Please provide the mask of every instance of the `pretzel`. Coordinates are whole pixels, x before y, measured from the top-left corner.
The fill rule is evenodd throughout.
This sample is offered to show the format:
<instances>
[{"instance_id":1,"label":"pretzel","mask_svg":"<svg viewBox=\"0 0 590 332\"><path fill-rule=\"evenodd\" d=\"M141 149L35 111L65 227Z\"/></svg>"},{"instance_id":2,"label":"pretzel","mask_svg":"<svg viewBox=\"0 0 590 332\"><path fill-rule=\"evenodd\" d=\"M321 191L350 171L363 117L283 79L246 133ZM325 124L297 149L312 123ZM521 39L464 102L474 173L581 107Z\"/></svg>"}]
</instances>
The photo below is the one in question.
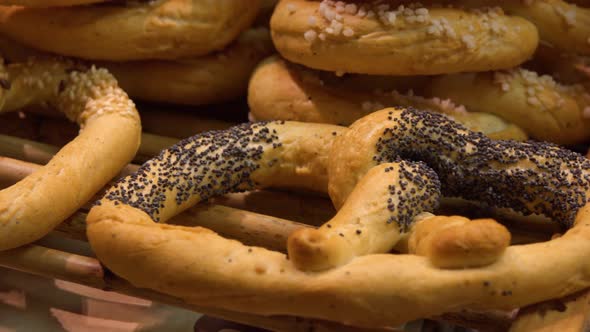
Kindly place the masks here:
<instances>
[{"instance_id":1,"label":"pretzel","mask_svg":"<svg viewBox=\"0 0 590 332\"><path fill-rule=\"evenodd\" d=\"M523 17L535 24L539 31L541 39L547 42L560 50L571 53L576 53L584 55L590 55L590 9L566 2L562 0L534 0L532 1L492 1L494 4L499 5L509 13ZM483 0L489 4L491 2Z\"/></svg>"},{"instance_id":2,"label":"pretzel","mask_svg":"<svg viewBox=\"0 0 590 332\"><path fill-rule=\"evenodd\" d=\"M0 7L0 32L17 41L35 48L59 54L94 60L112 60L117 61L155 59L171 59L190 56L198 56L222 49L232 41L254 21L260 5L260 0L243 1L239 0L207 1L191 0L166 0L146 3L129 3L125 4L109 3L97 5L51 8Z\"/></svg>"},{"instance_id":3,"label":"pretzel","mask_svg":"<svg viewBox=\"0 0 590 332\"><path fill-rule=\"evenodd\" d=\"M554 81L551 77L546 75L540 76L534 72L519 68L497 72L456 74L438 77L434 79L427 94L443 98L448 98L464 105L471 110L495 114L509 121L517 124L533 138L563 144L569 144L582 143L590 139L590 93L581 85L562 85ZM477 90L477 95L471 92Z\"/></svg>"},{"instance_id":4,"label":"pretzel","mask_svg":"<svg viewBox=\"0 0 590 332\"><path fill-rule=\"evenodd\" d=\"M237 41L220 52L200 57L187 58L170 61L157 61L151 60L131 62L103 62L99 64L108 69L117 79L122 87L131 97L143 100L180 104L199 105L217 103L234 99L243 96L247 88L249 78L254 68L260 60L271 54L273 49L268 30L260 27L260 29L250 29L241 34ZM150 79L146 79L146 73L149 73Z\"/></svg>"},{"instance_id":5,"label":"pretzel","mask_svg":"<svg viewBox=\"0 0 590 332\"><path fill-rule=\"evenodd\" d=\"M183 141L147 163L135 174L118 182L91 210L87 219L89 240L98 258L110 269L136 286L153 289L180 297L191 303L206 303L210 306L263 315L285 314L326 319L361 326L391 326L413 319L466 308L507 309L562 296L590 286L588 266L590 212L587 193L590 187L590 161L577 154L546 143L533 142L493 141L480 134L471 132L440 114L406 110L387 109L364 117L347 130L336 126L279 122L243 124L226 131L212 132ZM411 182L422 183L421 205L394 203L395 209L407 211L402 218L391 222L391 235L405 228L414 229L413 216L436 202L438 178L443 195L460 195L529 213L544 213L563 225L573 228L562 236L547 243L507 247L492 265L450 271L436 266L426 257L415 255L361 254L340 266L321 272L302 272L283 254L225 239L206 229L175 226L161 223L190 205L218 194L252 186L311 185L310 176L319 179L326 175L313 174L321 164L328 168L330 194L342 211L351 211L349 228L370 211L393 217L386 200L393 185L396 192ZM361 238L372 229L362 229L353 236ZM410 197L413 191L409 188L396 198ZM331 145L330 157L323 155L326 145ZM358 199L344 200L348 197L366 198L365 205ZM403 173L400 183L389 182ZM400 172L390 170L399 166Z\"/></svg>"},{"instance_id":6,"label":"pretzel","mask_svg":"<svg viewBox=\"0 0 590 332\"><path fill-rule=\"evenodd\" d=\"M421 75L506 69L517 66L531 57L538 43L538 32L533 24L523 18L506 16L499 10L468 10L430 6L425 8L414 5L391 6L387 3L365 3L361 5L332 1L282 0L277 6L271 20L271 31L274 44L281 55L291 61L311 68L346 73L359 73L381 75Z\"/></svg>"},{"instance_id":7,"label":"pretzel","mask_svg":"<svg viewBox=\"0 0 590 332\"><path fill-rule=\"evenodd\" d=\"M69 119L78 123L82 129L78 137L65 146L43 168L14 185L0 192L0 250L12 248L37 240L46 234L84 204L131 160L138 149L141 130L138 114L133 103L117 85L116 81L105 69L87 68L71 62L39 59L0 68L0 112L14 111L31 104L48 103L66 114Z\"/></svg>"},{"instance_id":8,"label":"pretzel","mask_svg":"<svg viewBox=\"0 0 590 332\"><path fill-rule=\"evenodd\" d=\"M545 45L540 45L535 54L535 56L530 62L526 64L526 68L539 73L549 74L558 81L563 84L580 84L585 85L586 89L590 89L590 57L571 53L565 53L554 47L550 47Z\"/></svg>"},{"instance_id":9,"label":"pretzel","mask_svg":"<svg viewBox=\"0 0 590 332\"><path fill-rule=\"evenodd\" d=\"M397 91L402 89L407 90L411 87L419 89L426 87L429 83L417 78L399 80L394 77L384 77L362 76L337 78L333 75L323 75L300 66L290 64L278 57L273 56L260 63L250 79L248 91L248 101L252 118L259 120L284 120L349 125L358 119L370 113L388 106L400 106L411 107L443 113L475 131L480 131L494 139L504 139L527 140L527 135L517 126L489 113L466 112L465 107L456 105L449 100L442 100L438 98L424 98L412 93L404 94ZM371 90L362 90L367 86L371 86ZM408 86L407 81L413 83Z\"/></svg>"}]
</instances>

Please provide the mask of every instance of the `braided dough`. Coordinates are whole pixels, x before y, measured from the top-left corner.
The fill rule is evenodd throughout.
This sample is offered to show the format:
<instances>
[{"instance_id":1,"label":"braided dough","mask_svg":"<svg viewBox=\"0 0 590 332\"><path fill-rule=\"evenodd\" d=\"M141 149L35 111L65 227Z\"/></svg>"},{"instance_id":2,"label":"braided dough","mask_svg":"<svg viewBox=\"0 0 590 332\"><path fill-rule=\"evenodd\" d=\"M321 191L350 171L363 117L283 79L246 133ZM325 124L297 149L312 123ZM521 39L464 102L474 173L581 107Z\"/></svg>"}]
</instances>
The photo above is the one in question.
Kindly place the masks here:
<instances>
[{"instance_id":1,"label":"braided dough","mask_svg":"<svg viewBox=\"0 0 590 332\"><path fill-rule=\"evenodd\" d=\"M78 137L64 147L42 168L18 183L0 192L0 250L13 248L39 239L83 205L133 158L138 148L141 131L139 117L133 103L117 85L116 81L105 69L85 68L73 63L53 60L36 60L27 63L10 65L0 69L0 112L13 111L32 104L48 103L65 113L69 119L78 123L82 129Z\"/></svg>"},{"instance_id":2,"label":"braided dough","mask_svg":"<svg viewBox=\"0 0 590 332\"><path fill-rule=\"evenodd\" d=\"M122 5L113 3L98 5L42 9L19 7L0 7L0 31L9 37L32 47L59 54L95 60L112 60L116 61L154 59L171 59L190 56L198 56L222 49L232 41L255 20L260 4L260 0L222 0L214 1L192 0L166 0L153 2Z\"/></svg>"},{"instance_id":3,"label":"braided dough","mask_svg":"<svg viewBox=\"0 0 590 332\"><path fill-rule=\"evenodd\" d=\"M518 65L532 56L538 43L538 32L533 24L523 18L506 16L499 11L471 11L449 8L415 8L411 5L392 8L387 4L342 5L342 11L328 1L283 0L278 3L271 20L272 38L279 53L288 60L311 68L348 73L360 73L380 75L423 75L472 71L485 71L497 69L507 69Z\"/></svg>"},{"instance_id":4,"label":"braided dough","mask_svg":"<svg viewBox=\"0 0 590 332\"><path fill-rule=\"evenodd\" d=\"M180 104L195 105L209 104L232 100L245 94L250 76L258 62L272 53L273 49L268 30L262 28L246 30L236 41L221 52L204 56L167 61L156 61L152 60L129 62L104 62L99 64L109 69L117 79L124 90L134 99ZM146 79L147 74L151 79Z\"/></svg>"},{"instance_id":5,"label":"braided dough","mask_svg":"<svg viewBox=\"0 0 590 332\"><path fill-rule=\"evenodd\" d=\"M393 77L371 77L367 76L337 79L334 75L321 77L318 73L300 66L292 65L275 56L267 59L258 65L251 78L248 91L248 102L252 116L258 120L282 120L349 125L361 117L388 106L404 106L444 113L474 131L479 131L494 139L504 139L527 140L527 135L519 127L489 113L466 112L464 107L458 106L449 101L438 98L429 99L414 95L398 93L400 89L407 90L413 87L419 89L426 87L429 82L417 77L400 80ZM363 89L368 86L373 89Z\"/></svg>"},{"instance_id":6,"label":"braided dough","mask_svg":"<svg viewBox=\"0 0 590 332\"><path fill-rule=\"evenodd\" d=\"M264 315L285 314L322 318L361 326L392 326L408 320L466 308L508 309L562 296L590 286L589 264L586 258L590 252L590 207L587 203L590 186L590 161L579 155L546 143L493 141L480 134L471 132L442 115L411 110L386 109L364 117L347 130L336 126L282 122L244 124L225 131L206 133L183 141L147 163L135 174L119 181L88 214L88 237L97 256L108 268L137 286L153 289L180 297L190 302ZM455 270L440 269L425 257L416 255L362 254L341 266L321 272L302 272L283 254L225 239L206 229L160 224L194 203L225 192L253 186L309 185L325 176L312 173L323 167L328 169L331 196L349 218L351 226L369 210L391 219L389 232L394 235L402 229L414 229L416 216L436 200L436 183L440 180L442 194L464 196L498 206L507 206L526 213L544 213L563 225L574 227L562 236L547 243L508 247L494 263L485 267ZM401 199L390 210L387 198L405 198L413 192L403 190L410 182L422 184L424 201L417 205ZM331 145L330 158L316 151ZM348 204L361 207L361 199L367 202L364 209L348 208ZM351 236L362 238L365 231L355 231ZM402 181L392 183L397 174L403 174ZM391 167L399 167L400 172L391 172ZM383 251L382 246L368 251Z\"/></svg>"},{"instance_id":7,"label":"braided dough","mask_svg":"<svg viewBox=\"0 0 590 332\"><path fill-rule=\"evenodd\" d=\"M540 76L533 72L519 68L508 71L476 74L470 73L441 76L434 79L430 87L429 95L447 98L464 105L471 110L490 113L517 124L533 138L561 144L571 144L587 142L590 138L590 95L582 85L562 85L557 83L549 76Z\"/></svg>"}]
</instances>

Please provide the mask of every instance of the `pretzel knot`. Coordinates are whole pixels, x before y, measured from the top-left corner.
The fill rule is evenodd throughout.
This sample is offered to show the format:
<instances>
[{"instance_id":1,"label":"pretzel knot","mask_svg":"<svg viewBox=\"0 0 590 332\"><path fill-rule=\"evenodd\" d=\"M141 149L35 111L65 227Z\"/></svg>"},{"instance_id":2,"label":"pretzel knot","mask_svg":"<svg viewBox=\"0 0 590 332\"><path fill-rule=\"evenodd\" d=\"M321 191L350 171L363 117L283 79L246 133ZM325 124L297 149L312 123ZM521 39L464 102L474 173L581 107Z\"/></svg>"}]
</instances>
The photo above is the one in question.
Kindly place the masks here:
<instances>
[{"instance_id":1,"label":"pretzel knot","mask_svg":"<svg viewBox=\"0 0 590 332\"><path fill-rule=\"evenodd\" d=\"M69 119L78 123L82 129L78 137L65 146L42 168L13 186L0 191L0 250L12 248L34 241L45 235L84 204L123 168L133 157L138 149L141 129L137 112L133 103L122 90L118 88L116 81L105 69L87 68L74 63L52 59L39 60L0 66L0 112L14 111L26 106L38 104L48 104L65 113Z\"/></svg>"},{"instance_id":2,"label":"pretzel knot","mask_svg":"<svg viewBox=\"0 0 590 332\"><path fill-rule=\"evenodd\" d=\"M561 296L590 286L589 263L583 258L590 253L588 191L590 187L590 161L577 154L546 143L492 140L479 133L472 132L442 115L409 109L384 109L360 119L350 127L292 122L261 122L240 125L225 131L208 132L185 140L143 165L137 173L119 181L88 214L88 238L99 259L111 270L138 286L158 290L196 303L262 315L285 314L326 319L362 326L390 326L421 317L467 308L512 308ZM231 191L270 186L295 187L328 191L339 212L319 229L292 233L288 242L289 256L224 238L207 229L169 225L162 223L194 203ZM510 207L525 214L541 213L571 229L561 237L544 244L508 246L510 235L504 227L491 219L469 220L463 217L431 216L441 196L458 196L500 207ZM387 253L405 235L409 236L410 254L396 255Z\"/></svg>"}]
</instances>

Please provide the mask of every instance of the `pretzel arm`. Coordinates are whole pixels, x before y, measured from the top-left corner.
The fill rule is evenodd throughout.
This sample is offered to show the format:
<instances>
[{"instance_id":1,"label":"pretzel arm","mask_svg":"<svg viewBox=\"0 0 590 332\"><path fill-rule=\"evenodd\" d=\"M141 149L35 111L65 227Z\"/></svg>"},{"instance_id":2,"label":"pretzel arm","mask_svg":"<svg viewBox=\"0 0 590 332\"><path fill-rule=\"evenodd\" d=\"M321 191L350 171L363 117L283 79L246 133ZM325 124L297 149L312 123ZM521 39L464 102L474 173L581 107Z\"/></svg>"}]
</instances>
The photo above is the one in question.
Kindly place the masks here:
<instances>
[{"instance_id":1,"label":"pretzel arm","mask_svg":"<svg viewBox=\"0 0 590 332\"><path fill-rule=\"evenodd\" d=\"M115 79L103 69L77 67L71 63L48 60L10 65L2 71L3 88L0 103L0 111L12 111L31 104L48 103L65 113L72 120L78 122L82 129L79 136L60 150L47 165L18 183L0 192L0 250L12 248L37 240L47 233L84 204L131 160L138 148L141 129L137 112L134 105L123 91L118 88Z\"/></svg>"}]
</instances>

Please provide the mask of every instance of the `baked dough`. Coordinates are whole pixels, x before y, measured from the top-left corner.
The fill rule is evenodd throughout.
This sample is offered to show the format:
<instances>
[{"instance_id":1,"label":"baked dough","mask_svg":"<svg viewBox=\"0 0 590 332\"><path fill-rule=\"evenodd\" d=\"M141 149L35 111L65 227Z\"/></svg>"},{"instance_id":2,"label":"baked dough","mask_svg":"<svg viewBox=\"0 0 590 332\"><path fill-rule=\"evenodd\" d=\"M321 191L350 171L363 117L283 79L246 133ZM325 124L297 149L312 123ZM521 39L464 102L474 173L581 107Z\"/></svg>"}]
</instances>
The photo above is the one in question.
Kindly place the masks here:
<instances>
[{"instance_id":1,"label":"baked dough","mask_svg":"<svg viewBox=\"0 0 590 332\"><path fill-rule=\"evenodd\" d=\"M492 141L480 134L471 132L441 115L410 110L386 109L364 117L347 130L337 131L335 126L281 122L244 124L226 131L212 132L188 139L167 150L109 190L88 215L88 238L98 258L112 271L130 281L134 286L153 289L182 298L190 303L206 303L210 306L263 315L285 314L319 318L368 327L392 326L410 320L463 309L508 309L563 296L590 286L587 257L590 252L590 206L587 202L590 185L590 161L580 155L547 143ZM323 272L302 272L283 254L225 239L206 229L168 225L163 222L192 204L229 190L243 189L244 185L273 186L285 181L305 187L313 173L306 165L328 164L341 169L335 173L330 169L330 188L341 188L336 199L350 195L365 198L371 202L383 192L372 185L389 186L387 182L375 180L385 169L363 172L364 167L395 159L396 155L401 159L423 160L437 171L445 196L459 192L499 206L509 206L519 211L542 212L571 229L562 236L547 243L508 247L495 263L479 268L452 270L437 268L425 256L373 254L356 257L346 264ZM332 129L335 137L329 159L295 153L302 147L329 145ZM410 147L416 141L427 150L431 147L441 154L413 152ZM412 225L412 218L405 218L391 223L401 228ZM427 174L420 172L407 174L418 182ZM421 208L410 205L408 216ZM349 177L334 185L332 178ZM354 183L348 192L349 179ZM404 141L397 135L408 135ZM355 200L345 204L361 204Z\"/></svg>"},{"instance_id":2,"label":"baked dough","mask_svg":"<svg viewBox=\"0 0 590 332\"><path fill-rule=\"evenodd\" d=\"M528 138L524 131L517 126L491 113L467 112L465 107L455 105L452 101L439 98L426 98L419 96L420 90L427 88L431 77L415 77L355 76L339 78L329 73L325 74L296 65L290 64L277 56L273 56L260 63L251 77L248 90L248 102L252 117L257 120L283 120L335 124L347 126L367 114L391 106L415 107L419 109L443 113L475 131L479 131L494 139L507 139L524 140ZM401 93L409 89L411 93Z\"/></svg>"},{"instance_id":3,"label":"baked dough","mask_svg":"<svg viewBox=\"0 0 590 332\"><path fill-rule=\"evenodd\" d=\"M464 105L471 110L494 114L520 126L525 132L535 139L549 141L560 144L573 144L587 142L590 138L590 93L581 85L562 85L554 81L551 77L546 75L540 76L534 72L519 68L507 71L484 73L473 73L457 74L441 76L433 80L429 95L444 98L448 98Z\"/></svg>"},{"instance_id":4,"label":"baked dough","mask_svg":"<svg viewBox=\"0 0 590 332\"><path fill-rule=\"evenodd\" d=\"M107 0L0 0L0 5L15 5L29 7L59 7L66 6L83 5L88 4L99 3L109 1Z\"/></svg>"},{"instance_id":5,"label":"baked dough","mask_svg":"<svg viewBox=\"0 0 590 332\"><path fill-rule=\"evenodd\" d=\"M116 80L104 69L89 68L65 61L37 59L24 63L18 63L0 67L0 112L14 111L31 104L48 103L66 114L69 119L78 123L82 129L78 137L65 146L42 168L11 187L0 191L0 250L6 250L38 240L82 206L123 168L131 161L139 146L141 128L138 114L133 103L117 85Z\"/></svg>"},{"instance_id":6,"label":"baked dough","mask_svg":"<svg viewBox=\"0 0 590 332\"><path fill-rule=\"evenodd\" d=\"M345 4L341 2L330 1L283 0L278 3L271 20L272 38L279 53L288 60L311 68L344 73L359 73L379 75L427 75L447 73L484 71L512 68L524 62L532 56L538 44L538 31L532 23L519 17L504 16L500 9L470 10L429 6L424 7L414 4L394 6L384 3Z\"/></svg>"},{"instance_id":7,"label":"baked dough","mask_svg":"<svg viewBox=\"0 0 590 332\"><path fill-rule=\"evenodd\" d=\"M35 48L59 54L93 60L107 60L120 61L154 59L172 59L183 57L198 56L223 49L254 21L260 5L260 0L219 0L215 1L193 0L163 0L147 3L109 4L56 8L0 7L0 32L17 41Z\"/></svg>"},{"instance_id":8,"label":"baked dough","mask_svg":"<svg viewBox=\"0 0 590 332\"><path fill-rule=\"evenodd\" d=\"M520 16L535 24L543 41L559 49L564 52L585 55L590 55L590 43L588 39L590 36L590 11L587 1L583 7L563 0L542 0L520 1L477 0L475 1L462 1L461 3L468 6L481 5L492 5L501 6L507 13Z\"/></svg>"},{"instance_id":9,"label":"baked dough","mask_svg":"<svg viewBox=\"0 0 590 332\"><path fill-rule=\"evenodd\" d=\"M246 94L249 78L256 65L264 58L272 53L273 49L268 30L264 28L247 30L232 44L222 51L205 56L166 61L156 61L152 60L129 62L103 62L99 64L109 69L117 79L124 90L133 98L141 100L190 105L201 105L233 100Z\"/></svg>"}]
</instances>

